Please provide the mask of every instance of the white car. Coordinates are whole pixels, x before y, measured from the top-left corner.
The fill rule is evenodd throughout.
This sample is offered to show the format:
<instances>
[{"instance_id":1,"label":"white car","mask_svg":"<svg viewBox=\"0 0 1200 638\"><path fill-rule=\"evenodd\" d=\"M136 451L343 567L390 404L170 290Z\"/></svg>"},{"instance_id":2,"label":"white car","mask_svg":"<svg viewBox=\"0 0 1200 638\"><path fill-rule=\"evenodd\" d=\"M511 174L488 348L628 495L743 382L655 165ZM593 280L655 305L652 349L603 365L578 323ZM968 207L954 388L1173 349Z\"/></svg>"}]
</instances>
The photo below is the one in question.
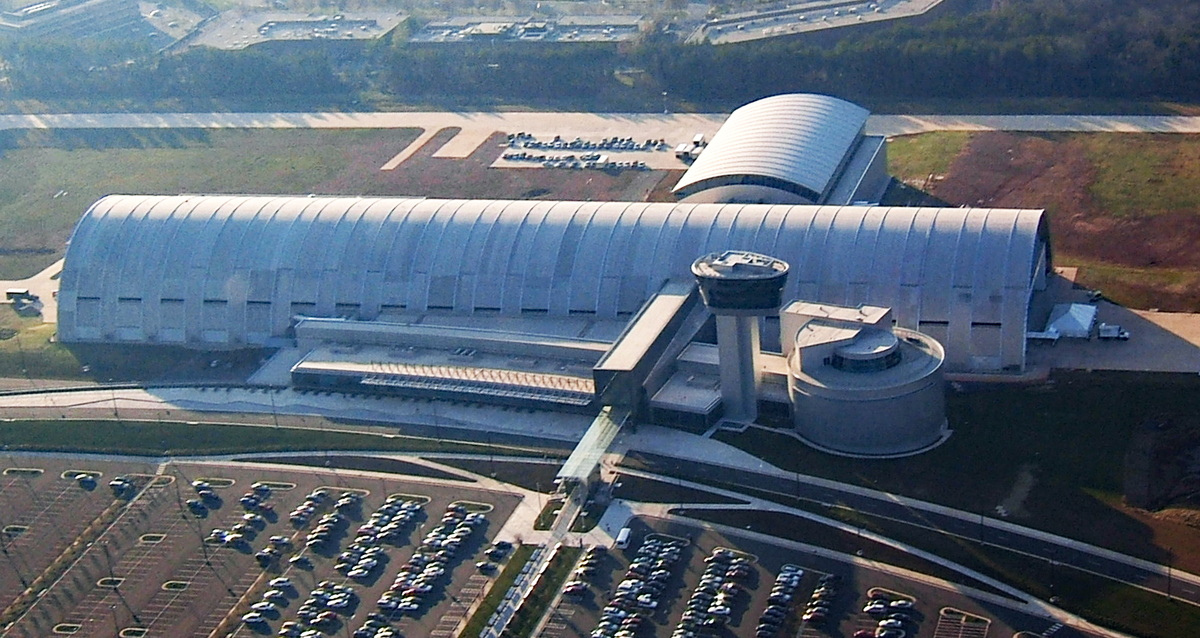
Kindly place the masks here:
<instances>
[{"instance_id":1,"label":"white car","mask_svg":"<svg viewBox=\"0 0 1200 638\"><path fill-rule=\"evenodd\" d=\"M343 609L348 607L351 601L348 595L344 595L335 596L329 599L325 604L328 607L332 609Z\"/></svg>"},{"instance_id":2,"label":"white car","mask_svg":"<svg viewBox=\"0 0 1200 638\"><path fill-rule=\"evenodd\" d=\"M266 623L266 618L261 613L255 612L251 612L242 616L241 621L247 624L251 624Z\"/></svg>"}]
</instances>

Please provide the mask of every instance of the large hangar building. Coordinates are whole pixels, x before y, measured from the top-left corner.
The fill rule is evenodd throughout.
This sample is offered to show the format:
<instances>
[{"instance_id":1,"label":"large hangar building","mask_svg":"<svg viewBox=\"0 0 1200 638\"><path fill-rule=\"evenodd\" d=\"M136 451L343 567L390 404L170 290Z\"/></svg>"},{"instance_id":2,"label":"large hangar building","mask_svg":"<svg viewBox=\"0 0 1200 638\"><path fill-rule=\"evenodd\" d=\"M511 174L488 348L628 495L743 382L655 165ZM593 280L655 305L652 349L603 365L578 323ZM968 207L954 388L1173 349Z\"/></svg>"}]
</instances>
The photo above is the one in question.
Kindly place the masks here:
<instances>
[{"instance_id":1,"label":"large hangar building","mask_svg":"<svg viewBox=\"0 0 1200 638\"><path fill-rule=\"evenodd\" d=\"M58 338L65 343L171 345L207 350L278 346L295 358L287 366L293 386L464 399L595 413L600 404L627 407L634 416L701 431L723 417L721 349L713 311L701 301L692 267L700 256L737 251L769 256L789 265L781 297L852 315L862 308L886 308L885 321L868 329L810 316L802 326L791 312L760 314L763 355L748 373L759 401L787 406L801 438L824 449L850 454L882 455L924 449L944 436L940 397L942 375L1010 375L1024 372L1028 323L1053 266L1045 214L1039 210L893 207L844 204L881 192L889 178L877 176L883 151L861 133L866 111L823 96L781 96L743 107L738 113L775 112L775 124L732 117L677 186L678 203L477 200L247 195L110 195L95 202L79 221L68 246L58 294ZM868 433L855 432L854 416L877 416ZM914 414L898 429L883 416ZM799 125L778 113L811 116ZM824 360L858 363L831 369Z\"/></svg>"},{"instance_id":2,"label":"large hangar building","mask_svg":"<svg viewBox=\"0 0 1200 638\"><path fill-rule=\"evenodd\" d=\"M842 205L879 202L891 181L887 173L886 145L884 137L864 135L869 112L860 106L830 96L807 94L784 94L761 99L735 110L672 190L675 196L685 202L812 204Z\"/></svg>"},{"instance_id":3,"label":"large hangar building","mask_svg":"<svg viewBox=\"0 0 1200 638\"><path fill-rule=\"evenodd\" d=\"M273 345L295 337L296 317L341 318L370 321L391 316L628 320L669 281L690 281L690 265L697 256L736 247L782 258L793 267L783 297L850 306L866 304L892 307L898 325L931 335L945 345L948 372L1018 372L1025 367L1025 337L1031 301L1044 286L1051 262L1045 215L1037 210L585 202L459 200L261 196L111 196L94 202L77 225L68 248L59 293L59 334L61 341L175 344L201 348Z\"/></svg>"}]
</instances>

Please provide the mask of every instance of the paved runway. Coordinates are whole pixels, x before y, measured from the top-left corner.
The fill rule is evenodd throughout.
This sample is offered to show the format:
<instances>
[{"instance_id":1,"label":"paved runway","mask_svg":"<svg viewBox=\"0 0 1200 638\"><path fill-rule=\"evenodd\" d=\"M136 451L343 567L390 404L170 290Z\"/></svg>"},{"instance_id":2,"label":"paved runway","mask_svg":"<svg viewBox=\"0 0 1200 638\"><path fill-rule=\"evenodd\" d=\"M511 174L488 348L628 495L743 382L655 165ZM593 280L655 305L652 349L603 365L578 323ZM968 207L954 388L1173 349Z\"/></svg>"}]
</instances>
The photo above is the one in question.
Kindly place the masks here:
<instances>
[{"instance_id":1,"label":"paved runway","mask_svg":"<svg viewBox=\"0 0 1200 638\"><path fill-rule=\"evenodd\" d=\"M578 134L620 135L653 138L714 131L726 119L727 114L587 113L551 112L358 112L354 113L136 113L0 114L0 129L103 128L432 128L461 127L466 131L551 132L555 130L572 131ZM894 135L943 130L968 130L1200 133L1200 116L1117 115L894 115L878 114L868 118L868 134ZM461 154L466 148L452 142L451 149Z\"/></svg>"},{"instance_id":2,"label":"paved runway","mask_svg":"<svg viewBox=\"0 0 1200 638\"><path fill-rule=\"evenodd\" d=\"M445 128L460 128L460 132L434 152L434 157L467 158L494 132L526 132L547 140L559 134L566 139L580 138L598 140L608 137L666 140L673 145L690 140L697 132L711 137L726 119L727 114L587 113L541 112L363 112L355 113L140 113L0 114L0 129L145 128L317 128L322 129L421 128L425 133L380 168L392 170L437 132ZM867 124L867 134L891 136L934 131L1057 131L1200 134L1200 116L1020 115L968 116L950 115L872 115ZM671 154L662 152L650 168L684 168Z\"/></svg>"}]
</instances>

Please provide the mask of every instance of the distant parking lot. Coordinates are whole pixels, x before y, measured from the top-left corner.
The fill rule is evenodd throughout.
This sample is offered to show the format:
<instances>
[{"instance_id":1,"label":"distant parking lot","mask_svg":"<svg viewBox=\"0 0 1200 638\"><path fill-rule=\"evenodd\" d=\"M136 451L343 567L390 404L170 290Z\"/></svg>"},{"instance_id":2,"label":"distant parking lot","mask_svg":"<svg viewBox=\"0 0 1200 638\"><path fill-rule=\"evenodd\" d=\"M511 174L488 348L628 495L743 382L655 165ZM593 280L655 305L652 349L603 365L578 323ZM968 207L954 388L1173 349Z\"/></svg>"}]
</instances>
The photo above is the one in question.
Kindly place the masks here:
<instances>
[{"instance_id":1,"label":"distant parking lot","mask_svg":"<svg viewBox=\"0 0 1200 638\"><path fill-rule=\"evenodd\" d=\"M63 540L41 547L12 539L5 560L22 568L0 570L6 607L19 596L21 577L30 582L44 572L73 543L80 548L63 566L62 576L5 635L14 636L207 636L217 630L241 636L276 635L287 622L304 622L293 633L317 630L358 637L449 635L470 602L481 596L489 579L474 564L518 502L518 497L459 485L453 487L408 481L379 474L321 469L255 468L234 465L170 464L155 478L153 467L124 463L92 463L85 467L59 459L22 457L23 472L0 484L0 498L7 518ZM110 526L88 532L86 528L112 502L123 508ZM90 491L73 478L81 468L101 478ZM307 518L291 516L315 494L323 495ZM110 488L107 481L116 476L131 477L132 489ZM404 609L387 609L380 601L392 598ZM398 514L405 507L414 513L401 523ZM322 528L334 513L340 522Z\"/></svg>"}]
</instances>

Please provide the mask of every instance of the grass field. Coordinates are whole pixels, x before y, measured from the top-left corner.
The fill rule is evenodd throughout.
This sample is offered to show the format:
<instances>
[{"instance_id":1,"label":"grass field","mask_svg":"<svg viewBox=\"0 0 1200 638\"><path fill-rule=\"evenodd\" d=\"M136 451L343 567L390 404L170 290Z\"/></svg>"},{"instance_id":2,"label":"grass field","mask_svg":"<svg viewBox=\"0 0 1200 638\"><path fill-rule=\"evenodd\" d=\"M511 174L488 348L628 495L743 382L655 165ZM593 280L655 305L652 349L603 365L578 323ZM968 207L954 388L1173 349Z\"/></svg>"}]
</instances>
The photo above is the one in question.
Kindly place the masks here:
<instances>
[{"instance_id":1,"label":"grass field","mask_svg":"<svg viewBox=\"0 0 1200 638\"><path fill-rule=\"evenodd\" d=\"M385 451L489 453L497 456L543 454L543 450L530 448L498 447L439 439L401 436L384 436L312 429L164 422L53 420L42 421L23 420L0 422L0 442L6 449L17 450L144 455L148 456L224 454L289 451Z\"/></svg>"},{"instance_id":2,"label":"grass field","mask_svg":"<svg viewBox=\"0 0 1200 638\"><path fill-rule=\"evenodd\" d=\"M101 196L112 193L176 194L181 193L311 193L355 195L380 191L385 174L362 169L364 164L376 169L416 138L417 129L357 130L97 130L11 131L0 134L0 280L29 277L60 258L72 227L89 205Z\"/></svg>"},{"instance_id":3,"label":"grass field","mask_svg":"<svg viewBox=\"0 0 1200 638\"><path fill-rule=\"evenodd\" d=\"M449 459L437 459L439 463L469 471L484 476L489 476L498 480L527 489L549 494L555 491L557 487L554 481L560 468L558 463L539 463L512 461L497 459L447 458Z\"/></svg>"},{"instance_id":4,"label":"grass field","mask_svg":"<svg viewBox=\"0 0 1200 638\"><path fill-rule=\"evenodd\" d=\"M1096 171L1091 190L1097 202L1107 213L1117 216L1142 216L1172 212L1200 210L1200 140L1196 136L1164 134L1132 135L1119 134L1076 134L1071 136L1083 144Z\"/></svg>"},{"instance_id":5,"label":"grass field","mask_svg":"<svg viewBox=\"0 0 1200 638\"><path fill-rule=\"evenodd\" d=\"M1057 374L1051 387L993 387L948 396L948 417L954 433L939 449L914 457L886 461L837 458L810 450L782 434L752 429L742 433L719 432L715 437L761 457L781 468L896 493L995 517L994 508L1008 499L1022 474L1033 476L1034 484L1027 497L1012 512L1008 520L1163 563L1170 554L1154 529L1112 504L1121 502L1126 452L1133 430L1151 417L1189 419L1200 412L1200 381L1190 375ZM1177 553L1200 556L1200 539L1192 533L1187 549Z\"/></svg>"},{"instance_id":6,"label":"grass field","mask_svg":"<svg viewBox=\"0 0 1200 638\"><path fill-rule=\"evenodd\" d=\"M1200 235L1200 136L1180 134L945 132L898 137L889 142L889 168L893 175L952 205L1045 209L1054 246L1056 265L1080 267L1078 283L1105 291L1109 298L1129 307L1188 312L1200 312L1200 258L1194 248Z\"/></svg>"},{"instance_id":7,"label":"grass field","mask_svg":"<svg viewBox=\"0 0 1200 638\"><path fill-rule=\"evenodd\" d=\"M1082 145L1088 160L1095 173L1089 179L1091 192L1103 214L1115 216L1141 216L1172 212L1200 210L1200 137L1191 135L1108 133L1072 133L1042 135L1058 144L1076 143ZM953 160L966 150L969 143L977 134L966 132L934 132L893 138L888 145L889 172L896 177L910 183L921 183L930 175L944 175L950 170Z\"/></svg>"},{"instance_id":8,"label":"grass field","mask_svg":"<svg viewBox=\"0 0 1200 638\"><path fill-rule=\"evenodd\" d=\"M925 134L895 137L888 142L888 170L896 178L911 184L922 184L931 175L944 175L955 157L963 151L973 134L966 132L935 132Z\"/></svg>"},{"instance_id":9,"label":"grass field","mask_svg":"<svg viewBox=\"0 0 1200 638\"><path fill-rule=\"evenodd\" d=\"M0 371L0 377L47 379L75 379L83 377L79 361L68 349L52 341L55 331L55 325L43 323L40 317L24 317L19 315L8 305L0 307Z\"/></svg>"},{"instance_id":10,"label":"grass field","mask_svg":"<svg viewBox=\"0 0 1200 638\"><path fill-rule=\"evenodd\" d=\"M1107 298L1127 307L1143 309L1156 308L1200 307L1200 271L1181 268L1141 268L1105 263L1098 260L1060 252L1056 257L1057 264L1079 268L1076 283L1089 289L1102 291Z\"/></svg>"}]
</instances>

